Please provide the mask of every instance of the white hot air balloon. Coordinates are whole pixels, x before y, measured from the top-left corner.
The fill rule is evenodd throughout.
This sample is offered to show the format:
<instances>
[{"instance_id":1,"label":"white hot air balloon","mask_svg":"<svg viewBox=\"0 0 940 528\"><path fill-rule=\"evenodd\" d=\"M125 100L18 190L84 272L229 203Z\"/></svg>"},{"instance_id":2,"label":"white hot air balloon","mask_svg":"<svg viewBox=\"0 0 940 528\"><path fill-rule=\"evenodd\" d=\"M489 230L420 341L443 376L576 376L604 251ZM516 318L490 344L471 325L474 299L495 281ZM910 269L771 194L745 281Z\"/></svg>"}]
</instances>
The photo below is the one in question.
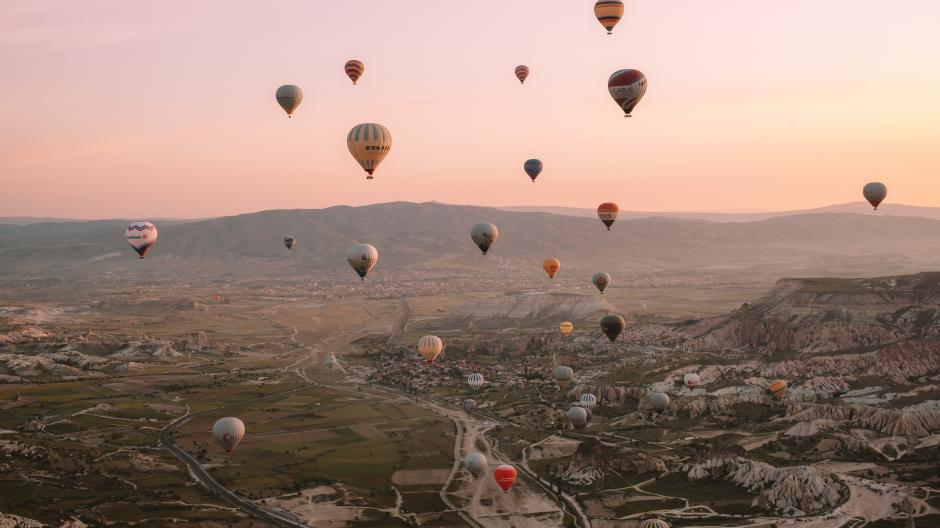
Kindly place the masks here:
<instances>
[{"instance_id":1,"label":"white hot air balloon","mask_svg":"<svg viewBox=\"0 0 940 528\"><path fill-rule=\"evenodd\" d=\"M479 247L483 255L487 255L487 252L497 239L499 235L499 230L493 223L478 223L473 226L471 230L471 238L475 244Z\"/></svg>"},{"instance_id":2,"label":"white hot air balloon","mask_svg":"<svg viewBox=\"0 0 940 528\"><path fill-rule=\"evenodd\" d=\"M694 373L689 373L684 375L683 380L686 385L690 388L693 388L700 385L701 381L699 375Z\"/></svg>"},{"instance_id":3,"label":"white hot air balloon","mask_svg":"<svg viewBox=\"0 0 940 528\"><path fill-rule=\"evenodd\" d=\"M227 452L231 452L238 445L245 435L245 425L239 418L231 417L226 417L217 420L213 426L212 433L215 439Z\"/></svg>"},{"instance_id":4,"label":"white hot air balloon","mask_svg":"<svg viewBox=\"0 0 940 528\"><path fill-rule=\"evenodd\" d=\"M668 408L670 403L670 399L668 395L664 393L660 392L655 392L650 395L648 401L650 408L657 412L663 412Z\"/></svg>"},{"instance_id":5,"label":"white hot air balloon","mask_svg":"<svg viewBox=\"0 0 940 528\"><path fill-rule=\"evenodd\" d=\"M433 364L443 349L443 343L439 337L432 335L426 335L419 339L417 346L419 352L429 365Z\"/></svg>"},{"instance_id":6,"label":"white hot air balloon","mask_svg":"<svg viewBox=\"0 0 940 528\"><path fill-rule=\"evenodd\" d=\"M125 229L125 237L127 241L137 253L139 258L143 259L149 250L157 240L158 232L157 228L151 222L133 222Z\"/></svg>"},{"instance_id":7,"label":"white hot air balloon","mask_svg":"<svg viewBox=\"0 0 940 528\"><path fill-rule=\"evenodd\" d=\"M572 407L567 411L566 416L573 427L579 431L588 425L588 417L587 410L583 407Z\"/></svg>"},{"instance_id":8,"label":"white hot air balloon","mask_svg":"<svg viewBox=\"0 0 940 528\"><path fill-rule=\"evenodd\" d=\"M478 452L474 452L468 454L465 458L464 462L467 469L474 478L478 478L487 472L488 462L485 455Z\"/></svg>"},{"instance_id":9,"label":"white hot air balloon","mask_svg":"<svg viewBox=\"0 0 940 528\"><path fill-rule=\"evenodd\" d=\"M467 382L470 387L474 389L477 389L483 386L484 382L484 376L480 373L471 373L467 378Z\"/></svg>"},{"instance_id":10,"label":"white hot air balloon","mask_svg":"<svg viewBox=\"0 0 940 528\"><path fill-rule=\"evenodd\" d=\"M580 395L579 403L583 407L589 409L593 408L597 403L597 399L595 395L587 393Z\"/></svg>"},{"instance_id":11,"label":"white hot air balloon","mask_svg":"<svg viewBox=\"0 0 940 528\"><path fill-rule=\"evenodd\" d=\"M372 270L376 264L378 259L378 253L375 247L369 244L355 244L348 249L347 254L347 260L350 265L356 272L363 281L368 272Z\"/></svg>"}]
</instances>

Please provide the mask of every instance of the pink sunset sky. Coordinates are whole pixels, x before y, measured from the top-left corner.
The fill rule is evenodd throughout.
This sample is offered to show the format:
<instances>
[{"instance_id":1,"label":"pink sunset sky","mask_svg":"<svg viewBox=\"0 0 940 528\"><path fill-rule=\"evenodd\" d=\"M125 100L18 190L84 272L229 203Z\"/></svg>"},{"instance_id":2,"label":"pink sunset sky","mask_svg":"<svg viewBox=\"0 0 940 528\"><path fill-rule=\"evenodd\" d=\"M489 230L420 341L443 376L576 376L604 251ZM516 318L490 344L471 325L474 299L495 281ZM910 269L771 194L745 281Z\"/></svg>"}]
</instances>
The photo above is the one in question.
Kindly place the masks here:
<instances>
[{"instance_id":1,"label":"pink sunset sky","mask_svg":"<svg viewBox=\"0 0 940 528\"><path fill-rule=\"evenodd\" d=\"M497 205L557 205L589 207L612 200L624 209L654 211L749 211L795 209L860 200L862 184L875 179L888 184L890 202L940 207L940 1L919 0L626 0L626 15L610 37L594 18L591 0L480 0L473 2L397 0L239 2L235 1L9 1L0 10L0 216L109 217L202 217L281 208L314 208L404 200ZM386 125L394 136L394 147L370 182L346 149L345 135L354 124L372 121ZM637 68L649 77L649 91L630 119L625 119L607 93L607 76L620 68ZM290 121L273 99L277 86L290 83L303 87L305 100ZM365 62L366 72L355 88L344 74L343 63L353 57ZM524 160L542 158L546 168L535 185L522 172ZM516 64L528 64L532 73L523 87L513 75Z\"/></svg>"}]
</instances>

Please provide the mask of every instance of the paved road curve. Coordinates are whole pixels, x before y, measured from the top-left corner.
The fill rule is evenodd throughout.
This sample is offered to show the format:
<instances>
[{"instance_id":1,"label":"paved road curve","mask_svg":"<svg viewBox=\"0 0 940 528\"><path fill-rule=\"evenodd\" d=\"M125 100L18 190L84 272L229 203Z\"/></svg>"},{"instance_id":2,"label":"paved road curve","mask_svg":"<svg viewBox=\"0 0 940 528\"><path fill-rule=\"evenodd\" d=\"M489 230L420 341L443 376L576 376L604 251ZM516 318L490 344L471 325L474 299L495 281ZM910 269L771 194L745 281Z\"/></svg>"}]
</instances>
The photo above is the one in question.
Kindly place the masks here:
<instances>
[{"instance_id":1,"label":"paved road curve","mask_svg":"<svg viewBox=\"0 0 940 528\"><path fill-rule=\"evenodd\" d=\"M279 526L294 528L309 528L309 526L285 512L266 508L250 500L244 498L230 491L214 480L212 476L202 467L200 463L187 452L174 444L171 435L174 428L185 423L195 416L206 413L215 411L219 409L212 409L190 414L188 406L187 413L169 423L159 432L159 446L169 451L186 465L191 476L201 485L215 495L225 500L243 511L260 519L269 521Z\"/></svg>"}]
</instances>

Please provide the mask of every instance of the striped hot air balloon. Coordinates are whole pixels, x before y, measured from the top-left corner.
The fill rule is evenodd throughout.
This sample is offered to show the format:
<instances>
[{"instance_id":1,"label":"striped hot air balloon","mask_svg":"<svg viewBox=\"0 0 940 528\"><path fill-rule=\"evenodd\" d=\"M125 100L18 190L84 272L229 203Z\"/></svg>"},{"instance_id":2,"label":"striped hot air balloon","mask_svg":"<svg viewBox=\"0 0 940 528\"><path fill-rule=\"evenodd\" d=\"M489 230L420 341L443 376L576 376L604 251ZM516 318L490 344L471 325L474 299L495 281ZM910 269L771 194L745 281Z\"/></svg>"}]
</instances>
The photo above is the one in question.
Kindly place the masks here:
<instances>
[{"instance_id":1,"label":"striped hot air balloon","mask_svg":"<svg viewBox=\"0 0 940 528\"><path fill-rule=\"evenodd\" d=\"M580 406L589 409L593 408L597 403L597 399L595 395L589 393L585 393L580 396L579 401Z\"/></svg>"},{"instance_id":2,"label":"striped hot air balloon","mask_svg":"<svg viewBox=\"0 0 940 528\"><path fill-rule=\"evenodd\" d=\"M645 94L647 89L647 79L643 73L637 70L629 69L623 69L615 72L610 76L608 83L609 92L611 96L623 111L626 117L630 117L632 111Z\"/></svg>"},{"instance_id":3,"label":"striped hot air balloon","mask_svg":"<svg viewBox=\"0 0 940 528\"><path fill-rule=\"evenodd\" d=\"M624 13L624 3L620 0L599 0L595 3L594 10L595 16L607 31L608 35L612 34L613 29L621 19Z\"/></svg>"},{"instance_id":4,"label":"striped hot air balloon","mask_svg":"<svg viewBox=\"0 0 940 528\"><path fill-rule=\"evenodd\" d=\"M429 365L433 364L443 349L443 345L442 341L439 337L432 335L425 335L419 339L417 346L419 352Z\"/></svg>"},{"instance_id":5,"label":"striped hot air balloon","mask_svg":"<svg viewBox=\"0 0 940 528\"><path fill-rule=\"evenodd\" d=\"M776 380L771 383L768 387L768 391L777 399L782 399L786 395L787 387L787 382L784 380Z\"/></svg>"},{"instance_id":6,"label":"striped hot air balloon","mask_svg":"<svg viewBox=\"0 0 940 528\"><path fill-rule=\"evenodd\" d=\"M529 74L529 68L524 65L520 65L515 68L515 75L519 80L522 85L525 81Z\"/></svg>"},{"instance_id":7,"label":"striped hot air balloon","mask_svg":"<svg viewBox=\"0 0 940 528\"><path fill-rule=\"evenodd\" d=\"M483 375L479 373L471 373L467 378L467 382L470 387L474 389L478 389L478 388L482 387L485 381Z\"/></svg>"},{"instance_id":8,"label":"striped hot air balloon","mask_svg":"<svg viewBox=\"0 0 940 528\"><path fill-rule=\"evenodd\" d=\"M355 86L357 82L364 72L364 65L362 61L356 60L350 60L345 63L345 71L348 76L352 81Z\"/></svg>"},{"instance_id":9,"label":"striped hot air balloon","mask_svg":"<svg viewBox=\"0 0 940 528\"><path fill-rule=\"evenodd\" d=\"M230 452L234 450L243 438L245 434L245 425L239 418L233 417L227 417L217 420L213 426L212 431L213 436L218 443L224 448L226 452Z\"/></svg>"},{"instance_id":10,"label":"striped hot air balloon","mask_svg":"<svg viewBox=\"0 0 940 528\"><path fill-rule=\"evenodd\" d=\"M668 522L664 520L656 518L651 518L643 521L639 524L638 528L671 528Z\"/></svg>"},{"instance_id":11,"label":"striped hot air balloon","mask_svg":"<svg viewBox=\"0 0 940 528\"><path fill-rule=\"evenodd\" d=\"M392 145L392 137L388 129L382 125L375 123L363 123L352 128L347 137L347 145L351 154L367 173L367 179L373 179L373 173L388 153Z\"/></svg>"}]
</instances>

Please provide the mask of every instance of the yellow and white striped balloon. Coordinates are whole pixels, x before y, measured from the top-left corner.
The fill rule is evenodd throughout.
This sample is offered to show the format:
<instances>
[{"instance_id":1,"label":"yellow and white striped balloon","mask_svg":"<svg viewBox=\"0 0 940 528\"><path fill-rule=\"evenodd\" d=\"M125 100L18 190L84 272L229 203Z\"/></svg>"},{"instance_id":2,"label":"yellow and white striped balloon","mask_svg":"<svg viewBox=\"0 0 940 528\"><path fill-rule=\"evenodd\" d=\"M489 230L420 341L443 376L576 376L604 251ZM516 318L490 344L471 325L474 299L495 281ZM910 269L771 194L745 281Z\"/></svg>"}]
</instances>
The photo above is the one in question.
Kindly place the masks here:
<instances>
[{"instance_id":1,"label":"yellow and white striped balloon","mask_svg":"<svg viewBox=\"0 0 940 528\"><path fill-rule=\"evenodd\" d=\"M429 365L434 363L436 359L443 350L443 345L442 341L439 337L432 335L425 335L419 339L417 346L419 352Z\"/></svg>"},{"instance_id":2,"label":"yellow and white striped balloon","mask_svg":"<svg viewBox=\"0 0 940 528\"><path fill-rule=\"evenodd\" d=\"M352 128L347 137L347 145L351 154L367 173L367 179L373 179L373 173L388 153L392 145L392 137L388 129L382 125L375 123L363 123Z\"/></svg>"}]
</instances>

